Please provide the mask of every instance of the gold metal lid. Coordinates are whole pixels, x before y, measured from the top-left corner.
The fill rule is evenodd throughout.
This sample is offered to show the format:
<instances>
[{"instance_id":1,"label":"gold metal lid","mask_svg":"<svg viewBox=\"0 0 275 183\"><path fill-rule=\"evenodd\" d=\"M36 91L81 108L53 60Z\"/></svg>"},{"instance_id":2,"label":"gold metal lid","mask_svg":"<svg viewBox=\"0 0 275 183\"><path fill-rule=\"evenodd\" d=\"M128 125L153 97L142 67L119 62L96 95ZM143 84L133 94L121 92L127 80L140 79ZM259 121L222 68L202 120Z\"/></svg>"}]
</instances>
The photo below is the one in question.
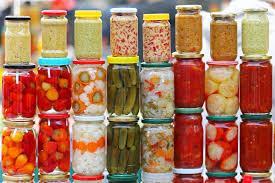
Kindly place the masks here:
<instances>
[{"instance_id":1,"label":"gold metal lid","mask_svg":"<svg viewBox=\"0 0 275 183\"><path fill-rule=\"evenodd\" d=\"M245 11L243 12L266 12L269 10L266 8L248 8L243 10Z\"/></svg>"},{"instance_id":2,"label":"gold metal lid","mask_svg":"<svg viewBox=\"0 0 275 183\"><path fill-rule=\"evenodd\" d=\"M21 127L32 128L34 124L34 121L16 121L18 122L8 121L4 120L3 123L6 127L12 127L16 128L17 127Z\"/></svg>"},{"instance_id":3,"label":"gold metal lid","mask_svg":"<svg viewBox=\"0 0 275 183\"><path fill-rule=\"evenodd\" d=\"M201 58L205 55L204 54L196 53L190 53L192 52L188 53L183 53L173 52L172 55L173 57L178 58Z\"/></svg>"},{"instance_id":4,"label":"gold metal lid","mask_svg":"<svg viewBox=\"0 0 275 183\"><path fill-rule=\"evenodd\" d=\"M223 18L230 17L235 18L236 14L235 13L221 12L213 12L212 14L211 12L211 17L214 18L221 17L219 18L225 17Z\"/></svg>"},{"instance_id":5,"label":"gold metal lid","mask_svg":"<svg viewBox=\"0 0 275 183\"><path fill-rule=\"evenodd\" d=\"M202 6L200 5L178 5L174 8L176 8L176 10L201 10L202 8Z\"/></svg>"},{"instance_id":6,"label":"gold metal lid","mask_svg":"<svg viewBox=\"0 0 275 183\"><path fill-rule=\"evenodd\" d=\"M59 175L43 175L39 174L38 177L43 180L65 180L69 178L70 176L70 174L65 174L61 175L63 174Z\"/></svg>"},{"instance_id":7,"label":"gold metal lid","mask_svg":"<svg viewBox=\"0 0 275 183\"><path fill-rule=\"evenodd\" d=\"M116 116L110 116L109 118L108 116L108 121L111 122L138 122L139 118L138 117L130 116L118 116L120 117Z\"/></svg>"},{"instance_id":8,"label":"gold metal lid","mask_svg":"<svg viewBox=\"0 0 275 183\"><path fill-rule=\"evenodd\" d=\"M251 172L241 172L241 174L242 176L247 175L252 175L250 176L257 178L255 177L260 178L266 178L271 176L273 174L270 172L259 173Z\"/></svg>"},{"instance_id":9,"label":"gold metal lid","mask_svg":"<svg viewBox=\"0 0 275 183\"><path fill-rule=\"evenodd\" d=\"M254 61L259 60L269 60L273 57L272 56L262 55L252 55L250 56L241 56L240 58L243 60L253 60L251 61L256 60Z\"/></svg>"},{"instance_id":10,"label":"gold metal lid","mask_svg":"<svg viewBox=\"0 0 275 183\"><path fill-rule=\"evenodd\" d=\"M3 174L3 180L5 181L9 181L18 182L21 181L19 182L24 181L29 181L33 180L34 176L11 176Z\"/></svg>"}]
</instances>

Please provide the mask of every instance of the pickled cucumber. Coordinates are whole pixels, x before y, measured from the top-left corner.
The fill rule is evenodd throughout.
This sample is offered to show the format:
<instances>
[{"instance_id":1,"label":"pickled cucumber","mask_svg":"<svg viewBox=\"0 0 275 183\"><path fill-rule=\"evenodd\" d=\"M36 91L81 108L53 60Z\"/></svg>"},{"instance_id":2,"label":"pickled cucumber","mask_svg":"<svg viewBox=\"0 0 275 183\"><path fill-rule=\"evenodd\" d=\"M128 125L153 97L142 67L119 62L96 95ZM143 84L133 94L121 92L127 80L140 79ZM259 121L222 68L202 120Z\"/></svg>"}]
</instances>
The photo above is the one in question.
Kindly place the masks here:
<instances>
[{"instance_id":1,"label":"pickled cucumber","mask_svg":"<svg viewBox=\"0 0 275 183\"><path fill-rule=\"evenodd\" d=\"M136 68L131 67L129 70L129 74L131 83L134 87L137 83L137 79Z\"/></svg>"},{"instance_id":2,"label":"pickled cucumber","mask_svg":"<svg viewBox=\"0 0 275 183\"><path fill-rule=\"evenodd\" d=\"M118 166L120 159L120 155L119 150L118 148L114 148L112 151L111 164L111 172L109 173L116 173L118 170Z\"/></svg>"},{"instance_id":3,"label":"pickled cucumber","mask_svg":"<svg viewBox=\"0 0 275 183\"><path fill-rule=\"evenodd\" d=\"M137 115L139 111L139 88L137 88L136 94L137 92L136 97L135 103L132 109L132 113L133 115Z\"/></svg>"},{"instance_id":4,"label":"pickled cucumber","mask_svg":"<svg viewBox=\"0 0 275 183\"><path fill-rule=\"evenodd\" d=\"M119 134L119 149L121 150L125 149L127 141L127 130L128 132L127 128L121 128Z\"/></svg>"},{"instance_id":5,"label":"pickled cucumber","mask_svg":"<svg viewBox=\"0 0 275 183\"><path fill-rule=\"evenodd\" d=\"M120 75L122 79L124 87L131 87L132 83L131 82L129 73L127 69L120 69Z\"/></svg>"},{"instance_id":6,"label":"pickled cucumber","mask_svg":"<svg viewBox=\"0 0 275 183\"><path fill-rule=\"evenodd\" d=\"M118 173L121 173L122 174L126 172L126 170L128 159L129 154L128 149L124 148L126 149L121 150L120 152L118 166L117 170L118 168Z\"/></svg>"},{"instance_id":7,"label":"pickled cucumber","mask_svg":"<svg viewBox=\"0 0 275 183\"><path fill-rule=\"evenodd\" d=\"M111 87L107 89L109 90L107 98L108 98L107 103L107 109L109 113L115 112L112 110L114 110L114 106L115 98L117 90L115 85L111 85Z\"/></svg>"},{"instance_id":8,"label":"pickled cucumber","mask_svg":"<svg viewBox=\"0 0 275 183\"><path fill-rule=\"evenodd\" d=\"M130 88L128 92L127 98L124 108L123 113L125 114L129 114L132 110L132 109L134 106L136 98L137 90L135 86L134 86Z\"/></svg>"},{"instance_id":9,"label":"pickled cucumber","mask_svg":"<svg viewBox=\"0 0 275 183\"><path fill-rule=\"evenodd\" d=\"M127 93L126 92L126 88L119 88L117 92L117 94L115 98L116 98L115 101L116 99L115 106L115 112L117 115L121 115L123 111L124 105L126 98Z\"/></svg>"},{"instance_id":10,"label":"pickled cucumber","mask_svg":"<svg viewBox=\"0 0 275 183\"><path fill-rule=\"evenodd\" d=\"M127 142L127 147L130 148L134 145L135 139L135 135L136 131L135 128L131 128L129 129L128 130L128 135L127 139L128 137Z\"/></svg>"},{"instance_id":11,"label":"pickled cucumber","mask_svg":"<svg viewBox=\"0 0 275 183\"><path fill-rule=\"evenodd\" d=\"M118 128L114 128L113 131L113 145L114 147L118 147L119 141L119 135L120 129Z\"/></svg>"},{"instance_id":12,"label":"pickled cucumber","mask_svg":"<svg viewBox=\"0 0 275 183\"><path fill-rule=\"evenodd\" d=\"M138 163L136 160L136 154L137 154L136 150L137 150L135 146L132 146L129 150L129 155L127 168L127 172L134 173L134 172L136 168L135 168L137 163Z\"/></svg>"},{"instance_id":13,"label":"pickled cucumber","mask_svg":"<svg viewBox=\"0 0 275 183\"><path fill-rule=\"evenodd\" d=\"M107 69L107 81L108 87L112 85L113 84L112 77L112 72L113 66L114 65L110 64Z\"/></svg>"},{"instance_id":14,"label":"pickled cucumber","mask_svg":"<svg viewBox=\"0 0 275 183\"><path fill-rule=\"evenodd\" d=\"M119 72L119 69L112 69L112 80L115 85L117 88L121 88L123 86L122 83Z\"/></svg>"}]
</instances>

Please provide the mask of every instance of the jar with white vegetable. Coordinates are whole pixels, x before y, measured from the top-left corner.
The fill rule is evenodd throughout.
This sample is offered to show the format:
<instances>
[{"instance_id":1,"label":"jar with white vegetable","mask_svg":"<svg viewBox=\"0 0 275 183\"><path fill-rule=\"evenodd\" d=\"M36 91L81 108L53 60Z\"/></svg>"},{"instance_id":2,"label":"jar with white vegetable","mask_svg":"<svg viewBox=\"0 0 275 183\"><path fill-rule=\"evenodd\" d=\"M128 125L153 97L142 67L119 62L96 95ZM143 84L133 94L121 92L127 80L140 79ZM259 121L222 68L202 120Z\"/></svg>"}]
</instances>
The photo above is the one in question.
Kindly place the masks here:
<instances>
[{"instance_id":1,"label":"jar with white vegetable","mask_svg":"<svg viewBox=\"0 0 275 183\"><path fill-rule=\"evenodd\" d=\"M75 115L88 116L95 116L104 115L106 109L107 101L107 88L106 75L106 71L103 65L106 62L103 60L73 60L74 65L72 77L73 91L72 98L73 98L72 102L72 106Z\"/></svg>"},{"instance_id":2,"label":"jar with white vegetable","mask_svg":"<svg viewBox=\"0 0 275 183\"><path fill-rule=\"evenodd\" d=\"M171 118L173 114L174 110L174 74L172 70L172 63L142 63L142 72L140 73L141 85L141 111L144 118Z\"/></svg>"},{"instance_id":3,"label":"jar with white vegetable","mask_svg":"<svg viewBox=\"0 0 275 183\"><path fill-rule=\"evenodd\" d=\"M105 142L106 130L104 122L104 116L92 117L74 116L75 124L74 122L72 136L73 144L72 167L75 173L83 175L99 175L103 173L105 169Z\"/></svg>"},{"instance_id":4,"label":"jar with white vegetable","mask_svg":"<svg viewBox=\"0 0 275 183\"><path fill-rule=\"evenodd\" d=\"M104 181L104 175L94 175L90 176L82 175L74 174L72 177L72 178L74 181L74 183L103 183Z\"/></svg>"},{"instance_id":5,"label":"jar with white vegetable","mask_svg":"<svg viewBox=\"0 0 275 183\"><path fill-rule=\"evenodd\" d=\"M210 66L206 72L205 77L205 90L206 104L206 108L208 115L215 116L234 116L238 112L239 106L239 79L240 75L238 70L236 69L237 61L212 61L206 63Z\"/></svg>"}]
</instances>

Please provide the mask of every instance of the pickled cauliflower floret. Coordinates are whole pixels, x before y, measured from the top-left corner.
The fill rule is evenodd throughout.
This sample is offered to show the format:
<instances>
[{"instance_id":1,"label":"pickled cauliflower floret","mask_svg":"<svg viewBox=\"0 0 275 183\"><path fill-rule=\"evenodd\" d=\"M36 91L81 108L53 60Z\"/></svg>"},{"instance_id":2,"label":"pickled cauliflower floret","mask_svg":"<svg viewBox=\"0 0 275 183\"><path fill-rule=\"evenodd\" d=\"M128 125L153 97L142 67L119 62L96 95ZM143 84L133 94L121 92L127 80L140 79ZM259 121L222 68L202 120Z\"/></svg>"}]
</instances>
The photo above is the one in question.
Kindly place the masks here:
<instances>
[{"instance_id":1,"label":"pickled cauliflower floret","mask_svg":"<svg viewBox=\"0 0 275 183\"><path fill-rule=\"evenodd\" d=\"M217 91L218 89L218 84L213 81L209 79L206 79L205 82L205 91L206 95L209 95Z\"/></svg>"},{"instance_id":2,"label":"pickled cauliflower floret","mask_svg":"<svg viewBox=\"0 0 275 183\"><path fill-rule=\"evenodd\" d=\"M232 67L224 66L211 66L208 71L210 72L208 73L211 80L215 81L215 82L219 83L223 81L227 80L231 77L233 73L233 69Z\"/></svg>"},{"instance_id":3,"label":"pickled cauliflower floret","mask_svg":"<svg viewBox=\"0 0 275 183\"><path fill-rule=\"evenodd\" d=\"M240 74L238 70L236 69L234 69L232 76L233 77L231 77L234 82L239 83Z\"/></svg>"},{"instance_id":4,"label":"pickled cauliflower floret","mask_svg":"<svg viewBox=\"0 0 275 183\"><path fill-rule=\"evenodd\" d=\"M210 115L217 114L218 114L218 115L223 113L225 109L225 105L226 99L225 97L219 94L213 94L208 97L206 102L207 106L208 112Z\"/></svg>"},{"instance_id":5,"label":"pickled cauliflower floret","mask_svg":"<svg viewBox=\"0 0 275 183\"><path fill-rule=\"evenodd\" d=\"M234 82L233 80L229 79L229 80L222 82L219 86L219 93L225 97L231 97L235 96L238 92L238 83Z\"/></svg>"},{"instance_id":6,"label":"pickled cauliflower floret","mask_svg":"<svg viewBox=\"0 0 275 183\"><path fill-rule=\"evenodd\" d=\"M225 105L225 109L224 113L227 115L235 115L237 113L239 106L239 100L237 96L233 96L235 97L227 98L226 101Z\"/></svg>"}]
</instances>

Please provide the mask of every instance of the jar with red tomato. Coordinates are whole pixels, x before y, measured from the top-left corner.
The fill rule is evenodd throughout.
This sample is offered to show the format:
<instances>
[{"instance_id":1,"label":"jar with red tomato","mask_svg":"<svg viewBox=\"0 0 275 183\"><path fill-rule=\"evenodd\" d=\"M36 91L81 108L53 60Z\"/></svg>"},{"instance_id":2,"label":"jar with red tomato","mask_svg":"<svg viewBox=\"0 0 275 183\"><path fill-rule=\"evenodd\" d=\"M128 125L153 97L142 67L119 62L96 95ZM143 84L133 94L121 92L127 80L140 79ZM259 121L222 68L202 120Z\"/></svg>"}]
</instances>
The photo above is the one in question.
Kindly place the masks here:
<instances>
[{"instance_id":1,"label":"jar with red tomato","mask_svg":"<svg viewBox=\"0 0 275 183\"><path fill-rule=\"evenodd\" d=\"M5 175L12 176L31 176L34 172L36 165L36 136L33 127L34 121L22 122L13 122L3 121L5 126L2 132L2 156L1 160L2 170Z\"/></svg>"},{"instance_id":2,"label":"jar with red tomato","mask_svg":"<svg viewBox=\"0 0 275 183\"><path fill-rule=\"evenodd\" d=\"M180 169L193 169L195 172L195 169L201 169L203 164L203 134L202 117L201 113L203 112L202 108L176 108L175 113L174 125L175 123L174 132L174 160L175 168Z\"/></svg>"},{"instance_id":3,"label":"jar with red tomato","mask_svg":"<svg viewBox=\"0 0 275 183\"><path fill-rule=\"evenodd\" d=\"M40 179L39 183L70 183L69 176L70 178L69 174L62 175L62 174L60 175L39 175L39 179Z\"/></svg>"},{"instance_id":4,"label":"jar with red tomato","mask_svg":"<svg viewBox=\"0 0 275 183\"><path fill-rule=\"evenodd\" d=\"M37 86L37 102L38 108L41 113L51 113L49 114L58 113L66 113L70 111L71 105L71 92L72 74L70 64L70 58L42 58L42 56L39 60L38 73L36 80Z\"/></svg>"},{"instance_id":5,"label":"jar with red tomato","mask_svg":"<svg viewBox=\"0 0 275 183\"><path fill-rule=\"evenodd\" d=\"M11 176L3 174L2 176L3 180L3 183L34 183L33 176Z\"/></svg>"},{"instance_id":6,"label":"jar with red tomato","mask_svg":"<svg viewBox=\"0 0 275 183\"><path fill-rule=\"evenodd\" d=\"M202 170L204 169L196 169L198 170L190 169L179 169L175 168L174 171L174 176L173 183L203 183L204 181L204 179L202 175Z\"/></svg>"},{"instance_id":7,"label":"jar with red tomato","mask_svg":"<svg viewBox=\"0 0 275 183\"><path fill-rule=\"evenodd\" d=\"M250 183L271 183L273 182L270 177L273 174L270 172L261 173L247 172L243 172L241 173L242 177L241 182L239 183L245 183L247 178L246 178L247 176L249 180L250 179L252 178L252 182Z\"/></svg>"},{"instance_id":8,"label":"jar with red tomato","mask_svg":"<svg viewBox=\"0 0 275 183\"><path fill-rule=\"evenodd\" d=\"M174 64L174 75L175 97L175 108L198 108L202 107L204 102L205 84L205 65L202 61L203 54L198 54L196 53L192 54L188 53L180 54L176 52L172 56L176 58L176 62Z\"/></svg>"},{"instance_id":9,"label":"jar with red tomato","mask_svg":"<svg viewBox=\"0 0 275 183\"><path fill-rule=\"evenodd\" d=\"M238 174L234 172L230 173L213 173L208 172L205 174L209 177L205 180L205 183L221 183L219 182L228 183L238 183L238 182L235 177Z\"/></svg>"},{"instance_id":10,"label":"jar with red tomato","mask_svg":"<svg viewBox=\"0 0 275 183\"><path fill-rule=\"evenodd\" d=\"M215 116L207 116L208 123L206 126L206 156L205 163L207 171L212 172L233 172L236 170L238 163L238 126L235 122L238 118L234 116L227 116L223 117Z\"/></svg>"},{"instance_id":11,"label":"jar with red tomato","mask_svg":"<svg viewBox=\"0 0 275 183\"><path fill-rule=\"evenodd\" d=\"M5 71L2 76L2 111L5 119L11 121L28 121L33 120L36 113L36 85L35 74L33 70L36 66L32 64L26 65L10 65L4 64Z\"/></svg>"},{"instance_id":12,"label":"jar with red tomato","mask_svg":"<svg viewBox=\"0 0 275 183\"><path fill-rule=\"evenodd\" d=\"M252 114L256 114L263 113L267 114L271 111L272 107L272 65L270 61L271 56L242 56L241 58L243 62L240 66L240 106L242 113Z\"/></svg>"},{"instance_id":13,"label":"jar with red tomato","mask_svg":"<svg viewBox=\"0 0 275 183\"><path fill-rule=\"evenodd\" d=\"M41 175L57 175L61 174L63 175L68 173L70 169L70 140L69 123L68 119L70 114L39 114L40 121L39 122L38 146L38 168Z\"/></svg>"},{"instance_id":14,"label":"jar with red tomato","mask_svg":"<svg viewBox=\"0 0 275 183\"><path fill-rule=\"evenodd\" d=\"M240 125L240 166L243 172L265 172L269 171L272 166L272 128L271 115L247 115L245 114L241 116L242 118L242 122Z\"/></svg>"},{"instance_id":15,"label":"jar with red tomato","mask_svg":"<svg viewBox=\"0 0 275 183\"><path fill-rule=\"evenodd\" d=\"M208 115L213 116L235 116L238 111L239 107L239 71L235 68L238 62L234 61L211 61L206 63L210 66L206 72L205 77L205 88L206 108Z\"/></svg>"}]
</instances>

